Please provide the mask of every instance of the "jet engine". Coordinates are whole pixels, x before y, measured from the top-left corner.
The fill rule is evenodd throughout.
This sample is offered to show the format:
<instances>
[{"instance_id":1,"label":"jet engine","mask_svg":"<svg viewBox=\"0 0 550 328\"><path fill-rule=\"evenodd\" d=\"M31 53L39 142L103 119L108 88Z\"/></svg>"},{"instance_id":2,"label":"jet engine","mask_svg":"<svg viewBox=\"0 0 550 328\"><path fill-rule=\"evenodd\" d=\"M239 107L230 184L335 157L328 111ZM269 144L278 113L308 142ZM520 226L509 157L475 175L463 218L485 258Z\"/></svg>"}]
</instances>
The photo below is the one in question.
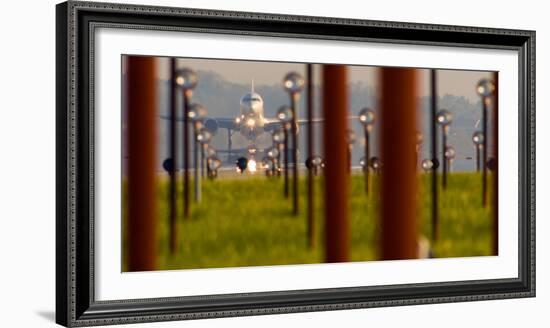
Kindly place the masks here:
<instances>
[{"instance_id":1,"label":"jet engine","mask_svg":"<svg viewBox=\"0 0 550 328\"><path fill-rule=\"evenodd\" d=\"M212 135L215 135L219 127L219 124L216 119L209 118L204 121L204 126L208 131L212 133Z\"/></svg>"}]
</instances>

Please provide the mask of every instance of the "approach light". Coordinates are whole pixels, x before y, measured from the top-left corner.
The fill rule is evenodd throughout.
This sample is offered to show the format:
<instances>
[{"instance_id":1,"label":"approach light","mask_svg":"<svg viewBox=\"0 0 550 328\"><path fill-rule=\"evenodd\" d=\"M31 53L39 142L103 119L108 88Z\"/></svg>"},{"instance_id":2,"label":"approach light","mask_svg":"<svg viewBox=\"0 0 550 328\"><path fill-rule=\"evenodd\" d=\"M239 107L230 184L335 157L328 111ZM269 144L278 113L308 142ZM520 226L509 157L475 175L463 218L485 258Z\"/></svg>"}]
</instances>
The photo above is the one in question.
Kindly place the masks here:
<instances>
[{"instance_id":1,"label":"approach light","mask_svg":"<svg viewBox=\"0 0 550 328\"><path fill-rule=\"evenodd\" d=\"M212 134L208 129L202 128L197 135L197 141L204 145L208 144L211 140L212 138Z\"/></svg>"},{"instance_id":2,"label":"approach light","mask_svg":"<svg viewBox=\"0 0 550 328\"><path fill-rule=\"evenodd\" d=\"M279 154L279 152L277 148L271 147L269 149L268 147L265 151L266 156L273 159L277 157Z\"/></svg>"},{"instance_id":3,"label":"approach light","mask_svg":"<svg viewBox=\"0 0 550 328\"><path fill-rule=\"evenodd\" d=\"M193 122L195 122L202 121L206 115L207 111L206 110L201 104L195 103L190 106L188 114L189 119Z\"/></svg>"},{"instance_id":4,"label":"approach light","mask_svg":"<svg viewBox=\"0 0 550 328\"><path fill-rule=\"evenodd\" d=\"M288 106L284 106L280 107L277 113L277 117L279 120L281 122L286 124L291 122L293 118L293 113L292 109Z\"/></svg>"},{"instance_id":5,"label":"approach light","mask_svg":"<svg viewBox=\"0 0 550 328\"><path fill-rule=\"evenodd\" d=\"M308 170L312 170L314 174L314 175L318 175L320 169L324 167L324 163L323 159L319 156L311 156L313 157L308 157L305 162L305 164Z\"/></svg>"},{"instance_id":6,"label":"approach light","mask_svg":"<svg viewBox=\"0 0 550 328\"><path fill-rule=\"evenodd\" d=\"M472 136L472 140L475 145L480 147L483 145L484 139L483 133L480 131L476 131Z\"/></svg>"},{"instance_id":7,"label":"approach light","mask_svg":"<svg viewBox=\"0 0 550 328\"><path fill-rule=\"evenodd\" d=\"M423 159L421 165L423 170L427 172L433 169L434 167L434 162L432 160L428 159Z\"/></svg>"},{"instance_id":8,"label":"approach light","mask_svg":"<svg viewBox=\"0 0 550 328\"><path fill-rule=\"evenodd\" d=\"M445 109L441 109L437 114L437 123L445 127L446 126L447 126L452 122L453 118L452 113Z\"/></svg>"},{"instance_id":9,"label":"approach light","mask_svg":"<svg viewBox=\"0 0 550 328\"><path fill-rule=\"evenodd\" d=\"M248 168L249 172L253 173L257 171L257 164L255 160L254 159L250 159L248 162Z\"/></svg>"},{"instance_id":10,"label":"approach light","mask_svg":"<svg viewBox=\"0 0 550 328\"><path fill-rule=\"evenodd\" d=\"M370 129L374 123L375 119L375 115L373 110L369 108L364 108L360 110L358 120L359 118L360 123L366 128Z\"/></svg>"},{"instance_id":11,"label":"approach light","mask_svg":"<svg viewBox=\"0 0 550 328\"><path fill-rule=\"evenodd\" d=\"M268 156L264 156L262 160L262 167L266 170L266 174L269 176L273 175L274 171L275 165L273 158Z\"/></svg>"},{"instance_id":12,"label":"approach light","mask_svg":"<svg viewBox=\"0 0 550 328\"><path fill-rule=\"evenodd\" d=\"M195 71L189 68L184 68L176 71L175 77L175 81L176 85L184 90L191 90L195 88L198 82L198 77Z\"/></svg>"},{"instance_id":13,"label":"approach light","mask_svg":"<svg viewBox=\"0 0 550 328\"><path fill-rule=\"evenodd\" d=\"M205 144L205 153L207 158L213 157L217 156L217 153L216 149L209 144Z\"/></svg>"},{"instance_id":14,"label":"approach light","mask_svg":"<svg viewBox=\"0 0 550 328\"><path fill-rule=\"evenodd\" d=\"M494 82L488 79L484 78L479 81L476 87L476 91L480 97L485 98L492 96L496 88Z\"/></svg>"},{"instance_id":15,"label":"approach light","mask_svg":"<svg viewBox=\"0 0 550 328\"><path fill-rule=\"evenodd\" d=\"M375 172L379 172L382 166L382 164L379 158L374 156L375 157L371 157L370 162L371 167Z\"/></svg>"},{"instance_id":16,"label":"approach light","mask_svg":"<svg viewBox=\"0 0 550 328\"><path fill-rule=\"evenodd\" d=\"M207 159L207 163L209 170L213 171L217 171L221 166L221 160L216 156L209 156Z\"/></svg>"},{"instance_id":17,"label":"approach light","mask_svg":"<svg viewBox=\"0 0 550 328\"><path fill-rule=\"evenodd\" d=\"M311 162L314 168L323 168L325 164L324 165L324 160L319 156L313 156Z\"/></svg>"},{"instance_id":18,"label":"approach light","mask_svg":"<svg viewBox=\"0 0 550 328\"><path fill-rule=\"evenodd\" d=\"M359 161L359 163L363 170L367 170L368 169L368 165L367 161L365 157L361 157Z\"/></svg>"},{"instance_id":19,"label":"approach light","mask_svg":"<svg viewBox=\"0 0 550 328\"><path fill-rule=\"evenodd\" d=\"M284 78L283 82L283 86L286 91L291 94L291 95L300 93L303 89L305 84L305 80L304 79L299 73L295 72L289 72Z\"/></svg>"},{"instance_id":20,"label":"approach light","mask_svg":"<svg viewBox=\"0 0 550 328\"><path fill-rule=\"evenodd\" d=\"M284 142L285 138L285 134L283 130L279 129L277 130L275 130L272 135L273 142L276 144L280 144Z\"/></svg>"},{"instance_id":21,"label":"approach light","mask_svg":"<svg viewBox=\"0 0 550 328\"><path fill-rule=\"evenodd\" d=\"M455 158L456 154L455 149L451 146L447 146L445 150L445 154L444 154L446 159L451 160Z\"/></svg>"}]
</instances>

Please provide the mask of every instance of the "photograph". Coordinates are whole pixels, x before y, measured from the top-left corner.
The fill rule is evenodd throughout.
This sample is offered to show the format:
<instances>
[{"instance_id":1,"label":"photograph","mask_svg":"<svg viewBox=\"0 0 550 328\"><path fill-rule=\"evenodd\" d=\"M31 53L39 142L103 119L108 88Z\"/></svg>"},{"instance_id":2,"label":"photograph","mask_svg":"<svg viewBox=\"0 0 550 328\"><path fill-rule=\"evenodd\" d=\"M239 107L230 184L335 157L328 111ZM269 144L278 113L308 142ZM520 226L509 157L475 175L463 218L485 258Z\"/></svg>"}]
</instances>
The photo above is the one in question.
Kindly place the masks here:
<instances>
[{"instance_id":1,"label":"photograph","mask_svg":"<svg viewBox=\"0 0 550 328\"><path fill-rule=\"evenodd\" d=\"M376 261L409 259L434 260L444 258L498 256L498 197L497 193L498 133L498 72L427 67L399 67L154 56L123 54L121 58L122 109L121 126L122 272Z\"/></svg>"},{"instance_id":2,"label":"photograph","mask_svg":"<svg viewBox=\"0 0 550 328\"><path fill-rule=\"evenodd\" d=\"M251 5L237 9L203 8L71 0L56 5L55 63L55 140L56 187L55 266L55 322L68 327L163 322L185 320L306 313L371 308L394 308L369 311L369 316L379 314L381 325L405 317L387 313L408 307L436 309L439 303L451 303L469 319L494 318L482 307L461 307L456 303L536 297L535 65L535 30L508 15L501 21L484 2L471 11L459 6L447 15L377 17L370 14L346 17L314 7L267 11ZM33 156L31 167L41 158L32 146L21 150ZM344 311L337 323L354 320L350 315L361 311ZM21 136L21 119L9 121Z\"/></svg>"}]
</instances>

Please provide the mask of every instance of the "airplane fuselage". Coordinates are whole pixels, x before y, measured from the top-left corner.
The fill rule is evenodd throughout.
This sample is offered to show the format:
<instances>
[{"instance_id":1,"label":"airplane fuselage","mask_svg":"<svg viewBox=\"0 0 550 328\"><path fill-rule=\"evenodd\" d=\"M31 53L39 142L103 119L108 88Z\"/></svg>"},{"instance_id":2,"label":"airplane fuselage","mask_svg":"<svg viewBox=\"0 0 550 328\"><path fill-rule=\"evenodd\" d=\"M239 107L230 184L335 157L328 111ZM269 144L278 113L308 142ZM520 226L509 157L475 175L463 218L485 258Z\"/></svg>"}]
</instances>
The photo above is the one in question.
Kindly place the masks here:
<instances>
[{"instance_id":1,"label":"airplane fuselage","mask_svg":"<svg viewBox=\"0 0 550 328\"><path fill-rule=\"evenodd\" d=\"M252 91L243 96L240 101L240 115L235 120L239 127L239 131L243 137L244 137L252 143L254 143L258 136L264 133L264 126L266 121L264 115L263 100L260 95Z\"/></svg>"}]
</instances>

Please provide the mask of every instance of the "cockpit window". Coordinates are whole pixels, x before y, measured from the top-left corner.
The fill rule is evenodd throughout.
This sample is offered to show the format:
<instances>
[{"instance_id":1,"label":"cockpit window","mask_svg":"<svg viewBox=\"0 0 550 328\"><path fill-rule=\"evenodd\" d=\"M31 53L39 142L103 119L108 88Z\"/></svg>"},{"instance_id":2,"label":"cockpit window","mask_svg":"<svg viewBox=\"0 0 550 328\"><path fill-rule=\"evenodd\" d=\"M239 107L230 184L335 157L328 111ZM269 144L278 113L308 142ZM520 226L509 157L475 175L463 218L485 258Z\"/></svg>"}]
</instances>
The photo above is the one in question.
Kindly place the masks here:
<instances>
[{"instance_id":1,"label":"cockpit window","mask_svg":"<svg viewBox=\"0 0 550 328\"><path fill-rule=\"evenodd\" d=\"M255 95L252 95L248 94L243 97L241 101L248 102L262 102L262 100L259 96Z\"/></svg>"}]
</instances>

